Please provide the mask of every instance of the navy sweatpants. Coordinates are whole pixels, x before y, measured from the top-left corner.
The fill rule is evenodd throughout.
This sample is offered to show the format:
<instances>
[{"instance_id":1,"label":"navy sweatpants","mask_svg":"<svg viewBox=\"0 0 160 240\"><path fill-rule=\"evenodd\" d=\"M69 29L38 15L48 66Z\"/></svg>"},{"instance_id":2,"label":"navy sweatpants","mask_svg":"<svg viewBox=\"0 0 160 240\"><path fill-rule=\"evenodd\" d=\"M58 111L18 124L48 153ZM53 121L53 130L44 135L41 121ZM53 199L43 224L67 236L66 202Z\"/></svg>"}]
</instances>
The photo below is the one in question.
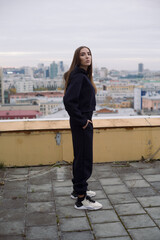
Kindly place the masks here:
<instances>
[{"instance_id":1,"label":"navy sweatpants","mask_svg":"<svg viewBox=\"0 0 160 240\"><path fill-rule=\"evenodd\" d=\"M75 121L71 118L70 119L70 124L72 133L73 149L74 153L73 168L73 178L72 180L73 184L73 188L76 193L80 195L85 194L86 194L88 184L87 181L90 177L92 173L93 157L93 127L92 123L89 123L85 130L81 126L77 125ZM84 113L87 118L91 120L92 116L92 112L87 112L89 113Z\"/></svg>"}]
</instances>

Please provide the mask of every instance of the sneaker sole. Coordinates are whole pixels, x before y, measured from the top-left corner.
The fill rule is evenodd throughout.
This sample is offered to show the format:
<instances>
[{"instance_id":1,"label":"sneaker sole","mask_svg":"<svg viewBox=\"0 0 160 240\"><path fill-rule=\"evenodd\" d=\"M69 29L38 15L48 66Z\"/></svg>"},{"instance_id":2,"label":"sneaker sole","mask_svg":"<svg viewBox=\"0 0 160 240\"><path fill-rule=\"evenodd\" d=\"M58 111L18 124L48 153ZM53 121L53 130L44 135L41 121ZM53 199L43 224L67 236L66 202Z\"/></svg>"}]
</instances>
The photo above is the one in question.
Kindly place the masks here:
<instances>
[{"instance_id":1,"label":"sneaker sole","mask_svg":"<svg viewBox=\"0 0 160 240\"><path fill-rule=\"evenodd\" d=\"M85 206L77 207L75 204L74 208L75 206L75 209L82 210L98 210L102 208L102 206L96 208L88 207L83 207Z\"/></svg>"}]
</instances>

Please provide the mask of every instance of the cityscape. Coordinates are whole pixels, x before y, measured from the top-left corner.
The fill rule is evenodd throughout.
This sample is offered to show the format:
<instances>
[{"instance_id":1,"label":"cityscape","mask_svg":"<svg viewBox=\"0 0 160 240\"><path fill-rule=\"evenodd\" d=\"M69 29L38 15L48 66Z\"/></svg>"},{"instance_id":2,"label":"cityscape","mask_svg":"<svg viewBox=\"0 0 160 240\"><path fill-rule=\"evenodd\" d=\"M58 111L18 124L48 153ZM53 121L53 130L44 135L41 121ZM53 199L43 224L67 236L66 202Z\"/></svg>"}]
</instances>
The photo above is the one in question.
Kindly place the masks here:
<instances>
[{"instance_id":1,"label":"cityscape","mask_svg":"<svg viewBox=\"0 0 160 240\"><path fill-rule=\"evenodd\" d=\"M45 66L44 63L40 63L35 67L10 67L0 68L0 120L23 119L30 119L39 118L43 119L50 118L68 118L68 115L64 108L63 102L64 88L64 83L63 76L64 72L68 70L68 66L62 61L57 62L53 61L49 66ZM137 70L133 71L110 69L103 67L100 68L96 67L93 68L93 76L97 89L96 99L97 105L94 114L94 118L104 117L128 116L145 115L160 115L160 71L153 71L146 69L143 63L137 63Z\"/></svg>"}]
</instances>

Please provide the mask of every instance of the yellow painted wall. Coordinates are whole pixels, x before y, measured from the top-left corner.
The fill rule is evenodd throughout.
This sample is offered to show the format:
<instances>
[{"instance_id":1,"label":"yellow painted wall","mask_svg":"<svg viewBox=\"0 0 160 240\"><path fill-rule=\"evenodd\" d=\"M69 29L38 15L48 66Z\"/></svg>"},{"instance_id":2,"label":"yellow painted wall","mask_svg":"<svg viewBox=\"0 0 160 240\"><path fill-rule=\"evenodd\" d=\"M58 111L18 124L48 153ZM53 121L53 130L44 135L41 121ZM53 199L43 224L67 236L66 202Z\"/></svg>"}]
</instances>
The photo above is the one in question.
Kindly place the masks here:
<instances>
[{"instance_id":1,"label":"yellow painted wall","mask_svg":"<svg viewBox=\"0 0 160 240\"><path fill-rule=\"evenodd\" d=\"M69 125L67 120L62 121L42 121L44 122L36 121L30 121L26 123L21 121L15 122L7 122L7 124L0 122L0 163L2 162L7 166L19 166L46 165L55 163L55 162L64 160L72 163L73 158L72 141ZM160 124L159 126L160 118L148 119L142 118L136 119L108 119L94 120L94 162L130 161L141 160L142 156L146 159L152 155L160 146ZM57 145L56 138L56 133L60 133L61 137L60 145ZM160 159L160 151L155 155L154 159Z\"/></svg>"}]
</instances>

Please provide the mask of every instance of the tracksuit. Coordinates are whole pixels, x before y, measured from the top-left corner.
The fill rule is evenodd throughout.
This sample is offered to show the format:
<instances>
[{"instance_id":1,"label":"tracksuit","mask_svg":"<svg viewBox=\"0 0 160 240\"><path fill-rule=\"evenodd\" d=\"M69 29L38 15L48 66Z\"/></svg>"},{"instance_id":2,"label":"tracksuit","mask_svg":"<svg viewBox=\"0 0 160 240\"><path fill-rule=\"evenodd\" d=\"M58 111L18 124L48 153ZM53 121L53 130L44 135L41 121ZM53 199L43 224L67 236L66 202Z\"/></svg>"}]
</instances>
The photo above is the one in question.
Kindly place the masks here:
<instances>
[{"instance_id":1,"label":"tracksuit","mask_svg":"<svg viewBox=\"0 0 160 240\"><path fill-rule=\"evenodd\" d=\"M73 167L73 179L72 179L74 191L79 195L86 194L88 184L87 181L92 174L93 156L93 126L91 122L84 130L83 128L86 124L88 119L92 121L92 115L95 108L96 103L95 96L95 90L91 83L90 79L88 77L87 71L77 66L71 73L69 77L69 82L63 100L65 108L68 113L70 117L70 123L72 135L73 149L74 154Z\"/></svg>"}]
</instances>

